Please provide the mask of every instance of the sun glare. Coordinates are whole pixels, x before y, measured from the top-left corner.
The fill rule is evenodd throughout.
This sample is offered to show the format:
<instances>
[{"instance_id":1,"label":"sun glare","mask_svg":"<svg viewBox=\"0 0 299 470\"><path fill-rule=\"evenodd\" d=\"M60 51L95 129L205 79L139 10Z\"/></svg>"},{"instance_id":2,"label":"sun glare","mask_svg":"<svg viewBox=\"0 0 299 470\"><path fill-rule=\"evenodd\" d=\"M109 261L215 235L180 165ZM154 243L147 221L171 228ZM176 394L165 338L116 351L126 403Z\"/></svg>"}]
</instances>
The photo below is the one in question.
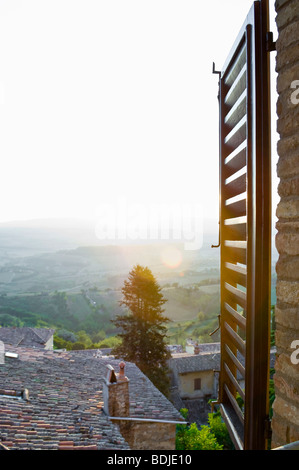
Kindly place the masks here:
<instances>
[{"instance_id":1,"label":"sun glare","mask_svg":"<svg viewBox=\"0 0 299 470\"><path fill-rule=\"evenodd\" d=\"M161 254L162 261L164 265L172 269L174 269L180 266L182 262L182 255L181 251L177 248L173 246L169 246L164 249L163 250Z\"/></svg>"}]
</instances>

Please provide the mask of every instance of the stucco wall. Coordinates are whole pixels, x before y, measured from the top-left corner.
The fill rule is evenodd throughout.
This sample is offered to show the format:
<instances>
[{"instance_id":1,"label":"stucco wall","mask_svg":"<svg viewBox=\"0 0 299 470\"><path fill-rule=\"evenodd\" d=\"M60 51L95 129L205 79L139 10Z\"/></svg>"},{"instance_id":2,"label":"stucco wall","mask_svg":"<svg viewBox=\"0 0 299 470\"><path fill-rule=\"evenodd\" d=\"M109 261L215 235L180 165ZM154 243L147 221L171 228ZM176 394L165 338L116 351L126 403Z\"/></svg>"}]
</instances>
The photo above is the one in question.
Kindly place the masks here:
<instances>
[{"instance_id":1,"label":"stucco wall","mask_svg":"<svg viewBox=\"0 0 299 470\"><path fill-rule=\"evenodd\" d=\"M179 391L181 398L200 398L206 395L214 393L214 371L200 371L198 372L192 372L184 374L180 374L178 383ZM194 390L194 381L197 377L201 379L201 390Z\"/></svg>"}]
</instances>

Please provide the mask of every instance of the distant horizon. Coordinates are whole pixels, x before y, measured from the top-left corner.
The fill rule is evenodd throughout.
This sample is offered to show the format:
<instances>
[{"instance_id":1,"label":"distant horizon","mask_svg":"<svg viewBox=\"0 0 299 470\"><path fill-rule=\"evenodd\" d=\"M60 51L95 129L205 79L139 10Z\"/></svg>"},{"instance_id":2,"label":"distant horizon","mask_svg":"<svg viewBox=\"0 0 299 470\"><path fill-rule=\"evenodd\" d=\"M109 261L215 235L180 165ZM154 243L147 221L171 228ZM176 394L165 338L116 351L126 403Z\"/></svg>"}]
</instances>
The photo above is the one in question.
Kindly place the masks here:
<instances>
[{"instance_id":1,"label":"distant horizon","mask_svg":"<svg viewBox=\"0 0 299 470\"><path fill-rule=\"evenodd\" d=\"M55 250L55 243L67 243L65 250L70 243L70 250L75 246L79 247L90 246L133 246L148 245L161 243L166 244L179 244L186 245L187 240L183 237L175 239L171 230L169 232L169 237L162 239L158 237L153 239L147 238L140 238L130 239L129 237L121 239L102 239L97 238L95 220L90 219L70 218L49 218L45 219L34 219L4 222L0 223L0 249L2 248L1 243L3 235L7 236L6 231L14 231L12 237L17 237L20 243L24 232L17 231L24 229L26 234L26 241L28 244L28 236L35 237L31 239L31 243L38 242L43 242L42 245L51 242L54 247L51 251ZM211 249L213 244L215 246L214 253L218 248L219 226L218 219L214 218L203 218L201 240L201 246L210 245ZM277 250L275 244L275 237L276 233L275 220L272 220L272 252L276 260L277 254ZM201 247L199 245L190 247L196 252Z\"/></svg>"}]
</instances>

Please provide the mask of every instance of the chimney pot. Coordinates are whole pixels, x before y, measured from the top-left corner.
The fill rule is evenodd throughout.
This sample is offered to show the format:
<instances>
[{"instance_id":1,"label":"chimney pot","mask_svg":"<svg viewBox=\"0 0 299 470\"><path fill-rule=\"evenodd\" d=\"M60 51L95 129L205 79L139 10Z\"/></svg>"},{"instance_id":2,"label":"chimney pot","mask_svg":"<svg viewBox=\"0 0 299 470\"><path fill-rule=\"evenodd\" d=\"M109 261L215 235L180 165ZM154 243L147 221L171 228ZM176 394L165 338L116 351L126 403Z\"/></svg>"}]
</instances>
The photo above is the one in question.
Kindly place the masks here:
<instances>
[{"instance_id":1,"label":"chimney pot","mask_svg":"<svg viewBox=\"0 0 299 470\"><path fill-rule=\"evenodd\" d=\"M120 361L119 368L119 372L118 379L120 380L124 380L126 378L125 375L124 371L125 367L125 363L122 361L121 363Z\"/></svg>"}]
</instances>

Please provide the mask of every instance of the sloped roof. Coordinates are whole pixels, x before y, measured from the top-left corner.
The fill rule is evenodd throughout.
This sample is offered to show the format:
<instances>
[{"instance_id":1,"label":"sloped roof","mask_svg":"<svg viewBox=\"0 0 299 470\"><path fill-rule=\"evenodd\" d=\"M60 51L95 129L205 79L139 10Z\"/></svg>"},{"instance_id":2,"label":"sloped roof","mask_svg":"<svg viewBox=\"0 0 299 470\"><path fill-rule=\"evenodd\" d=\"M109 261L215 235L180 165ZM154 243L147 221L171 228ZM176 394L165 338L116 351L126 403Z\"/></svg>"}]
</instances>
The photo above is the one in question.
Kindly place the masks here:
<instances>
[{"instance_id":1,"label":"sloped roof","mask_svg":"<svg viewBox=\"0 0 299 470\"><path fill-rule=\"evenodd\" d=\"M40 328L34 328L26 327L20 328L4 327L0 327L0 340L7 344L17 346L28 346L43 347L45 344L53 335L55 331L54 329Z\"/></svg>"},{"instance_id":2,"label":"sloped roof","mask_svg":"<svg viewBox=\"0 0 299 470\"><path fill-rule=\"evenodd\" d=\"M63 449L67 448L104 449L124 450L129 448L116 425L104 414L102 390L108 363L118 371L119 360L101 358L87 357L74 351L66 352L58 352L22 347L9 347L9 351L18 353L18 359L6 359L5 364L0 365L0 440L4 446L14 449ZM125 373L129 379L130 403L130 417L170 420L182 420L181 415L141 372L133 363L126 363ZM29 392L29 401L22 399L21 392L26 388Z\"/></svg>"},{"instance_id":3,"label":"sloped roof","mask_svg":"<svg viewBox=\"0 0 299 470\"><path fill-rule=\"evenodd\" d=\"M173 355L170 361L170 367L175 368L178 373L181 374L192 372L212 370L218 370L220 366L220 352L216 353L208 353L201 353L197 355L192 355L187 353L177 354Z\"/></svg>"},{"instance_id":4,"label":"sloped roof","mask_svg":"<svg viewBox=\"0 0 299 470\"><path fill-rule=\"evenodd\" d=\"M198 354L181 353L177 354L173 354L169 361L169 365L173 373L180 374L190 373L191 372L219 370L220 366L220 362L221 356L220 352L210 352L201 352ZM274 367L275 362L276 348L271 346L270 355L270 367ZM238 359L244 367L245 364L245 358L238 351L237 355ZM201 348L201 345L198 346Z\"/></svg>"}]
</instances>

